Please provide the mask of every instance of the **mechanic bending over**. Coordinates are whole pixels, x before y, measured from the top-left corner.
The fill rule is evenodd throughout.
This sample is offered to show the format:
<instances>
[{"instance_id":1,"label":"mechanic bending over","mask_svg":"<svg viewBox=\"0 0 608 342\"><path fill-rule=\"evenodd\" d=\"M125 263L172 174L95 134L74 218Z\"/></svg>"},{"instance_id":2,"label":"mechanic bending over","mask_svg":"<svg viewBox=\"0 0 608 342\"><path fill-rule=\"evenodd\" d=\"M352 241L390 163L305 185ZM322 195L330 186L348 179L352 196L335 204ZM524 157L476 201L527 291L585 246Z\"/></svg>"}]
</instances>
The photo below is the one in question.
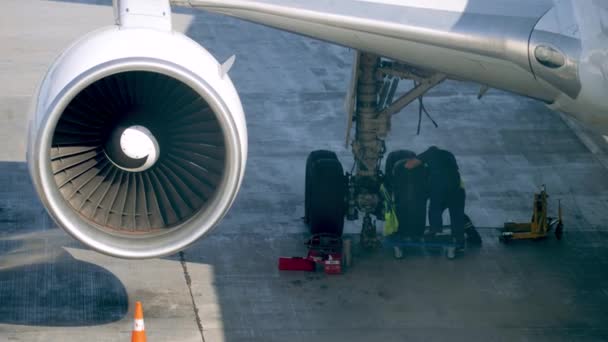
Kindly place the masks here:
<instances>
[{"instance_id":1,"label":"mechanic bending over","mask_svg":"<svg viewBox=\"0 0 608 342\"><path fill-rule=\"evenodd\" d=\"M455 244L456 251L460 253L464 252L465 240L464 224L465 216L464 212L465 202L465 192L463 188L457 163L455 157L451 152L437 148L436 146L431 146L424 152L420 154L415 158L408 160L404 166L408 169L412 169L418 167L423 164L427 164L429 176L429 196L430 200L429 211L429 221L431 234L436 234L442 232L443 228L442 214L445 209L449 210L453 243Z\"/></svg>"}]
</instances>

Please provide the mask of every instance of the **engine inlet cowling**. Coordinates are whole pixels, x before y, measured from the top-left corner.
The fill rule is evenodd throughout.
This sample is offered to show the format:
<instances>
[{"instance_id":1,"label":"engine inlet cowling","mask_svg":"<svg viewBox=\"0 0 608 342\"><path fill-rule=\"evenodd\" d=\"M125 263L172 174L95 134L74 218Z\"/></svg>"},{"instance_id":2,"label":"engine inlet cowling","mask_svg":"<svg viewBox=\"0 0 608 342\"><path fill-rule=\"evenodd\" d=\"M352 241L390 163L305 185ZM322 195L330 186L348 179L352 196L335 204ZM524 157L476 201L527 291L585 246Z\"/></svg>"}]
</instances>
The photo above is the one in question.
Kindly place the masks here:
<instances>
[{"instance_id":1,"label":"engine inlet cowling","mask_svg":"<svg viewBox=\"0 0 608 342\"><path fill-rule=\"evenodd\" d=\"M73 99L63 112L54 132L51 153L51 162L56 184L64 198L80 215L104 228L135 234L171 228L188 219L202 208L217 190L224 172L225 154L224 138L220 125L208 104L195 92L181 82L164 75L141 71L134 71L115 74L97 81L86 88ZM139 169L151 155L144 155L140 158L132 158L125 154L125 131L138 126L147 129L156 141L158 158L150 167L144 170ZM146 141L134 141L134 147L145 145Z\"/></svg>"},{"instance_id":2,"label":"engine inlet cowling","mask_svg":"<svg viewBox=\"0 0 608 342\"><path fill-rule=\"evenodd\" d=\"M182 249L211 230L227 212L237 193L243 177L247 148L245 121L238 95L228 77L220 73L219 63L197 44L180 34L159 32L151 30L108 28L85 37L62 55L48 73L40 88L30 126L28 160L33 181L46 208L58 224L79 240L97 250L115 256L131 258L143 258L170 254Z\"/></svg>"}]
</instances>

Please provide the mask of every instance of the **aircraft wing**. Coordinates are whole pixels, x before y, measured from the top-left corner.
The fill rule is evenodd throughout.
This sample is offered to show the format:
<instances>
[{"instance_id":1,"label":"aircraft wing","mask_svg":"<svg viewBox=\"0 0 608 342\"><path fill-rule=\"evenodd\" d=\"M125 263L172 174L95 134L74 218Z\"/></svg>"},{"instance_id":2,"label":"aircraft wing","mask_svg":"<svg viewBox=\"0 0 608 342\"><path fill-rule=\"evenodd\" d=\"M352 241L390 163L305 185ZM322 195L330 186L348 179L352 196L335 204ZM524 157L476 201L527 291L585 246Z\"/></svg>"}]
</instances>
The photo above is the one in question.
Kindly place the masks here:
<instances>
[{"instance_id":1,"label":"aircraft wing","mask_svg":"<svg viewBox=\"0 0 608 342\"><path fill-rule=\"evenodd\" d=\"M399 60L415 66L443 73L453 78L471 80L545 100L549 100L555 95L536 84L529 56L529 41L536 24L555 4L550 0L374 0L172 0L173 4L194 7L239 18L341 45ZM497 81L495 75L501 75Z\"/></svg>"}]
</instances>

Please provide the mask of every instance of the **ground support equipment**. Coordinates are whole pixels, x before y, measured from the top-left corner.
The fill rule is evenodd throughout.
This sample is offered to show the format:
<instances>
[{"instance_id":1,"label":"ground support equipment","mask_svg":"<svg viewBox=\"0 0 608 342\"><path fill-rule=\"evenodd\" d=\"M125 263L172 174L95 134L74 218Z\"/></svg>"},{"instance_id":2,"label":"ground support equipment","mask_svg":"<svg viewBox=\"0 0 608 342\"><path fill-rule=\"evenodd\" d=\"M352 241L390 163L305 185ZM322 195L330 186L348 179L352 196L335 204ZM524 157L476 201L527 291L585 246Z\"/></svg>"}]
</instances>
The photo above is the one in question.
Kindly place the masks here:
<instances>
[{"instance_id":1,"label":"ground support equipment","mask_svg":"<svg viewBox=\"0 0 608 342\"><path fill-rule=\"evenodd\" d=\"M280 271L300 271L315 272L317 264L321 266L326 274L342 274L342 261L343 257L342 240L341 236L330 234L315 234L306 243L308 250L306 257L280 257L278 265Z\"/></svg>"},{"instance_id":2,"label":"ground support equipment","mask_svg":"<svg viewBox=\"0 0 608 342\"><path fill-rule=\"evenodd\" d=\"M416 238L408 238L398 241L385 240L385 246L392 247L398 247L404 250L412 248L422 248L426 250L438 250L449 259L454 259L456 256L456 246L452 238L452 235L450 231L445 231L435 234L425 234L424 237Z\"/></svg>"},{"instance_id":3,"label":"ground support equipment","mask_svg":"<svg viewBox=\"0 0 608 342\"><path fill-rule=\"evenodd\" d=\"M548 217L548 196L545 185L543 185L540 192L534 195L533 213L531 222L527 223L519 223L509 222L505 223L503 228L499 237L499 241L505 243L514 240L532 240L541 239L547 237L552 228L557 239L561 240L564 228L563 224L561 202L558 202L558 218L552 218Z\"/></svg>"}]
</instances>

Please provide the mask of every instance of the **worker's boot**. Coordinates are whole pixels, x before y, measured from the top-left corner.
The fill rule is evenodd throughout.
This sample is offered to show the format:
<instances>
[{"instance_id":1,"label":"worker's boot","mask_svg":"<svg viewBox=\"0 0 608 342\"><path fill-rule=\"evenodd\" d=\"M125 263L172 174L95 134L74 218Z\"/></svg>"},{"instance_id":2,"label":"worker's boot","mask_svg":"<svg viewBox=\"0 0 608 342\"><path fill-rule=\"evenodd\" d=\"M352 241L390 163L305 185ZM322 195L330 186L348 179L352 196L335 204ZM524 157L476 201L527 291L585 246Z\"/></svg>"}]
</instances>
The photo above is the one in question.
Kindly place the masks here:
<instances>
[{"instance_id":1,"label":"worker's boot","mask_svg":"<svg viewBox=\"0 0 608 342\"><path fill-rule=\"evenodd\" d=\"M398 246L394 246L393 248L394 256L395 259L402 259L404 257L402 248Z\"/></svg>"},{"instance_id":2,"label":"worker's boot","mask_svg":"<svg viewBox=\"0 0 608 342\"><path fill-rule=\"evenodd\" d=\"M464 216L465 224L464 223L465 228L465 232L467 244L470 246L481 246L482 242L481 236L480 235L473 224L470 218L465 214Z\"/></svg>"},{"instance_id":3,"label":"worker's boot","mask_svg":"<svg viewBox=\"0 0 608 342\"><path fill-rule=\"evenodd\" d=\"M456 250L455 246L448 246L446 251L446 255L448 259L454 259L456 256Z\"/></svg>"},{"instance_id":4,"label":"worker's boot","mask_svg":"<svg viewBox=\"0 0 608 342\"><path fill-rule=\"evenodd\" d=\"M464 254L465 248L465 243L463 238L463 240L459 240L453 239L451 245L447 247L446 254L447 258L450 259L454 259L458 256Z\"/></svg>"},{"instance_id":5,"label":"worker's boot","mask_svg":"<svg viewBox=\"0 0 608 342\"><path fill-rule=\"evenodd\" d=\"M482 244L482 240L480 235L477 230L473 227L469 227L465 229L466 240L469 246L481 246Z\"/></svg>"}]
</instances>

